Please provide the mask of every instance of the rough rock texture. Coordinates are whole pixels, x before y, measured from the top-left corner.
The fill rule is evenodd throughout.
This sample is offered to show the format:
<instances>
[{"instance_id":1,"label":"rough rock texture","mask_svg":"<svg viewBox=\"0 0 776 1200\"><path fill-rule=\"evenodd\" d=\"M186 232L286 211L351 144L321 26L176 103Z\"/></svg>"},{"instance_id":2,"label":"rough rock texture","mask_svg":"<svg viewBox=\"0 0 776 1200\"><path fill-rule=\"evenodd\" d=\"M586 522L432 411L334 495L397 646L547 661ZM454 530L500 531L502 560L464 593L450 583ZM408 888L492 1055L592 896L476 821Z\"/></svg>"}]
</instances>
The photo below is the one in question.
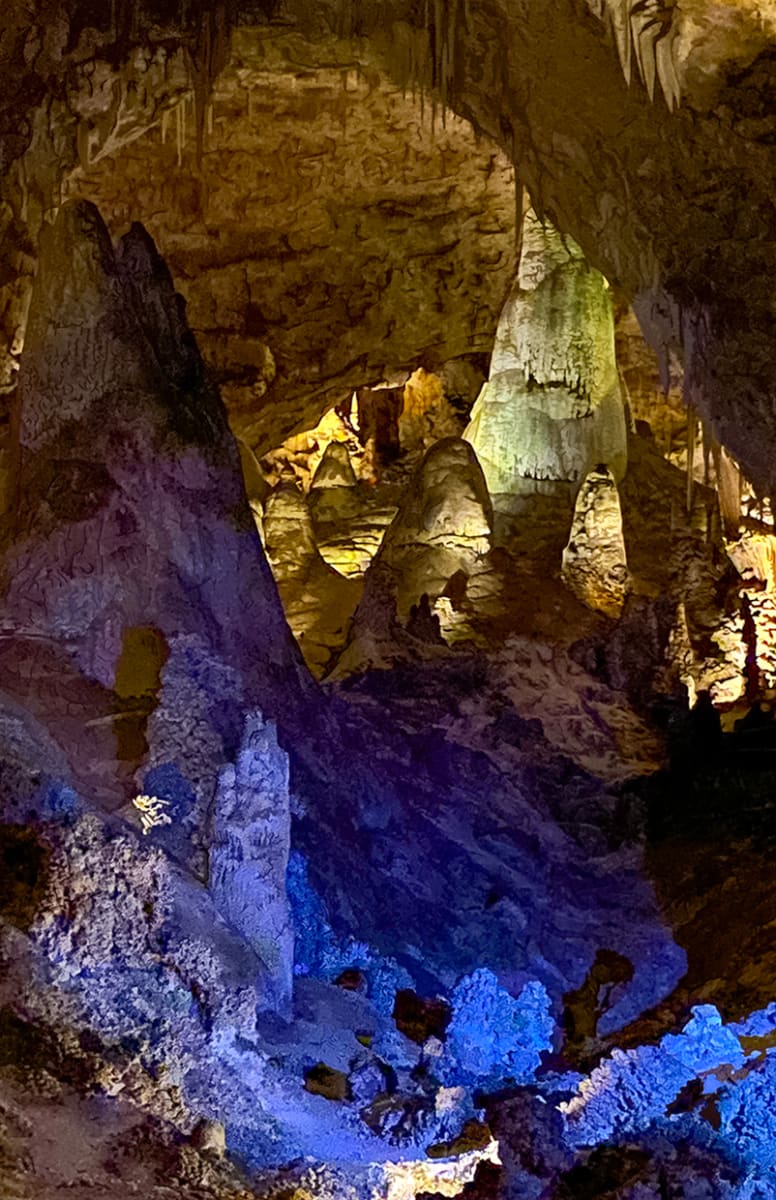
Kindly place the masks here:
<instances>
[{"instance_id":1,"label":"rough rock texture","mask_svg":"<svg viewBox=\"0 0 776 1200\"><path fill-rule=\"evenodd\" d=\"M265 504L264 527L267 555L277 578L281 580L293 575L304 576L311 568L320 564L311 515L305 496L292 484L286 483L269 493Z\"/></svg>"},{"instance_id":2,"label":"rough rock texture","mask_svg":"<svg viewBox=\"0 0 776 1200\"><path fill-rule=\"evenodd\" d=\"M288 1013L292 994L293 960L293 932L285 884L290 842L290 813L288 789L288 758L277 745L276 729L256 712L248 716L235 763L221 770L214 800L212 840L209 851L209 888L219 912L266 964L271 981L269 1007Z\"/></svg>"},{"instance_id":3,"label":"rough rock texture","mask_svg":"<svg viewBox=\"0 0 776 1200\"><path fill-rule=\"evenodd\" d=\"M408 3L394 9L396 24L389 28L378 6L360 12L360 31L369 33L401 71L401 17L414 30L418 46L434 59L449 103L509 149L538 209L579 243L588 258L613 284L638 301L636 311L667 366L669 349L678 349L685 362L687 386L720 441L742 462L760 490L769 495L773 485L772 427L776 390L770 340L773 315L773 259L767 232L772 223L772 195L776 161L772 142L773 30L772 5L705 4L666 6L653 23L630 5L612 19L610 5L582 5L573 0L544 0L535 4L480 0L431 42L422 35L423 16ZM633 55L620 57L614 28L622 35L631 27L631 8L635 30L645 26L644 62L654 64L667 55L676 82L669 87L670 108L659 86L652 102Z\"/></svg>"},{"instance_id":4,"label":"rough rock texture","mask_svg":"<svg viewBox=\"0 0 776 1200\"><path fill-rule=\"evenodd\" d=\"M310 486L311 490L322 488L354 487L357 483L346 444L340 442L332 441L326 448L312 478Z\"/></svg>"},{"instance_id":5,"label":"rough rock texture","mask_svg":"<svg viewBox=\"0 0 776 1200\"><path fill-rule=\"evenodd\" d=\"M361 580L347 578L325 561L317 547L315 530L306 498L293 484L282 484L267 497L264 521L266 549L277 583L287 620L309 667L318 676L324 674L334 654L343 646L349 621L361 595ZM311 491L310 497L320 499L325 518L332 504L337 516L341 515L341 497L350 507L351 487L326 487ZM357 511L358 499L351 502ZM352 542L348 549L352 558Z\"/></svg>"},{"instance_id":6,"label":"rough rock texture","mask_svg":"<svg viewBox=\"0 0 776 1200\"><path fill-rule=\"evenodd\" d=\"M433 123L430 109L368 64L362 70L349 42L327 39L325 50L277 28L270 33L242 28L233 34L231 61L216 83L201 172L195 164L192 109L183 108L187 142L181 165L170 119L164 143L159 124L116 156L80 173L71 188L96 202L113 227L141 219L153 235L189 305L190 319L207 363L215 370L234 430L260 453L277 445L292 430L313 427L323 411L362 385L380 382L398 368L442 364L447 358L478 351L487 352L514 266L513 176L505 157L458 118Z\"/></svg>"},{"instance_id":7,"label":"rough rock texture","mask_svg":"<svg viewBox=\"0 0 776 1200\"><path fill-rule=\"evenodd\" d=\"M358 37L351 60L372 67L380 60L396 78L427 92L434 80L441 100L469 117L513 157L538 209L581 245L588 259L631 298L667 364L671 347L686 358L688 387L716 433L767 495L772 485L773 364L770 349L773 262L768 238L775 159L771 143L772 21L735 2L668 7L655 23L638 13L612 17L608 5L580 5L574 0L508 5L502 0L476 0L464 19L453 5L427 12L406 0L396 0L388 16L382 5L362 3L357 14L342 0L326 9L288 0L283 19L318 42L319 59L334 27ZM91 158L136 136L185 90L202 91L174 50L202 16L200 4L187 5L186 30L180 28L181 9L155 3L152 21L143 20L139 5L121 5L122 17L115 26L91 5L70 0L59 7L56 23L45 19L41 2L8 12L5 21L2 154L9 170L2 226L8 231L8 342L18 356L25 300L15 283L22 276L28 290L42 213L56 210L59 181L77 160L79 143ZM245 14L260 24L267 13L252 4ZM144 53L131 53L143 29L149 41ZM650 101L656 70L667 83ZM48 86L59 92L50 104L43 99Z\"/></svg>"},{"instance_id":8,"label":"rough rock texture","mask_svg":"<svg viewBox=\"0 0 776 1200\"><path fill-rule=\"evenodd\" d=\"M405 385L398 428L400 444L405 451L427 451L434 442L446 437L459 436L462 431L462 422L452 408L445 391L446 386L442 377L419 368L410 378ZM448 373L448 386L455 387L454 371Z\"/></svg>"},{"instance_id":9,"label":"rough rock texture","mask_svg":"<svg viewBox=\"0 0 776 1200\"><path fill-rule=\"evenodd\" d=\"M540 979L553 997L582 983L599 949L617 950L634 965L633 981L613 991L600 1031L612 1029L674 986L684 968L640 879L640 852L631 840L640 822L625 801L571 759L575 741L583 757L608 756L608 779L622 778L616 743L622 743L633 766L647 750L648 732L638 720L620 721L616 697L596 689L591 717L591 679L578 672L578 702L572 705L557 685L549 706L546 741L536 723L543 715L541 692L546 676L538 675L531 689L521 687L519 676L530 669L530 656L518 655L492 678L484 656L444 651L426 659L418 642L400 665L347 679L332 715L347 732L348 767L339 777L313 778L304 769L295 775L299 799L294 842L309 858L309 877L340 937L346 933L398 959L430 995L449 990L464 973L487 965L514 995L528 978ZM610 727L582 749L573 728L600 719ZM569 727L563 753L554 749L549 740L564 719ZM533 698L530 720L519 716L530 690ZM566 671L573 682L574 663Z\"/></svg>"},{"instance_id":10,"label":"rough rock texture","mask_svg":"<svg viewBox=\"0 0 776 1200\"><path fill-rule=\"evenodd\" d=\"M115 740L112 752L104 750L107 797L127 799L132 774L146 756L148 721L163 691L162 673L174 640L184 635L198 639L203 653L220 661L231 682L225 694L216 687L207 699L212 725L225 748L233 750L239 737L241 692L275 712L281 679L285 697L306 683L246 501L237 451L217 393L210 385L167 271L144 230L136 225L115 249L95 208L83 202L65 205L44 241L19 379L21 461L18 505L1 564L3 588L0 610L7 669L12 680L14 655L58 659L61 671L78 675L83 718L113 715ZM28 669L13 683L38 711L42 703L55 725L74 709L62 692L62 678L47 696L37 689ZM126 764L130 778L116 780L117 762ZM79 743L65 745L72 762L79 757ZM260 621L244 621L251 608L261 614Z\"/></svg>"},{"instance_id":11,"label":"rough rock texture","mask_svg":"<svg viewBox=\"0 0 776 1200\"><path fill-rule=\"evenodd\" d=\"M563 552L561 575L564 581L584 603L603 612L608 616L617 617L622 610L629 584L625 543L623 537L622 514L617 484L606 464L601 464L585 477L576 499L569 541Z\"/></svg>"},{"instance_id":12,"label":"rough rock texture","mask_svg":"<svg viewBox=\"0 0 776 1200\"><path fill-rule=\"evenodd\" d=\"M438 621L429 606L457 581L465 594L468 581L487 558L491 541L492 511L482 471L470 444L458 438L446 438L432 445L411 480L401 504L366 575L363 596L354 615L349 644L337 666L337 674L350 672L359 664L380 662L382 654L390 654L390 643L403 639L402 628L418 641L442 642Z\"/></svg>"},{"instance_id":13,"label":"rough rock texture","mask_svg":"<svg viewBox=\"0 0 776 1200\"><path fill-rule=\"evenodd\" d=\"M597 462L606 462L619 481L628 462L623 402L614 354L614 320L610 294L602 276L588 265L578 247L547 224L542 224L530 208L524 218L522 247L517 278L501 316L491 363L490 377L476 403L464 435L478 453L495 505L509 511L518 496L535 491L572 492Z\"/></svg>"}]
</instances>

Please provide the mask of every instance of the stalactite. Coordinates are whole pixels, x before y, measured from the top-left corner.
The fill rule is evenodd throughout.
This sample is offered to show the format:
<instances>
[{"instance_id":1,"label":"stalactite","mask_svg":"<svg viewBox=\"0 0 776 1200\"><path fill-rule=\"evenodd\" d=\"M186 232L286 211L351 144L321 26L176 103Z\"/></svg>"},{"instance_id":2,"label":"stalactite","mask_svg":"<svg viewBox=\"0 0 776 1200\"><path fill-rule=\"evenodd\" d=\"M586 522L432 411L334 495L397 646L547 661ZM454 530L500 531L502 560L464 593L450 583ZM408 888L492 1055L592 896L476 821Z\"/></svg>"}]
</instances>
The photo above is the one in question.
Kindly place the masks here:
<instances>
[{"instance_id":1,"label":"stalactite","mask_svg":"<svg viewBox=\"0 0 776 1200\"><path fill-rule=\"evenodd\" d=\"M707 421L702 419L701 424L702 450L703 462L704 486L708 487L710 483L710 459L712 448L713 436L711 430Z\"/></svg>"},{"instance_id":2,"label":"stalactite","mask_svg":"<svg viewBox=\"0 0 776 1200\"><path fill-rule=\"evenodd\" d=\"M674 15L677 4L676 0L588 0L589 6L598 18L606 23L615 43L626 83L631 86L634 59L651 101L654 97L656 80L659 84L668 107L671 111L680 104L681 89L673 53L674 31Z\"/></svg>"},{"instance_id":3,"label":"stalactite","mask_svg":"<svg viewBox=\"0 0 776 1200\"><path fill-rule=\"evenodd\" d=\"M181 167L183 162L183 156L185 145L185 100L183 100L176 106L176 139L177 161L178 166Z\"/></svg>"},{"instance_id":4,"label":"stalactite","mask_svg":"<svg viewBox=\"0 0 776 1200\"><path fill-rule=\"evenodd\" d=\"M210 103L214 82L226 64L228 56L228 38L230 26L229 14L225 0L221 0L201 14L193 47L188 54L194 104L196 159L197 168L201 166L207 128L207 108Z\"/></svg>"},{"instance_id":5,"label":"stalactite","mask_svg":"<svg viewBox=\"0 0 776 1200\"><path fill-rule=\"evenodd\" d=\"M693 407L688 405L687 418L687 457L686 480L686 506L688 514L692 512L694 493L694 475L693 471L697 433L697 418Z\"/></svg>"},{"instance_id":6,"label":"stalactite","mask_svg":"<svg viewBox=\"0 0 776 1200\"><path fill-rule=\"evenodd\" d=\"M716 439L712 438L711 445L712 457L714 465L721 513L725 533L728 538L733 539L738 536L741 520L741 490L742 476L738 466Z\"/></svg>"}]
</instances>

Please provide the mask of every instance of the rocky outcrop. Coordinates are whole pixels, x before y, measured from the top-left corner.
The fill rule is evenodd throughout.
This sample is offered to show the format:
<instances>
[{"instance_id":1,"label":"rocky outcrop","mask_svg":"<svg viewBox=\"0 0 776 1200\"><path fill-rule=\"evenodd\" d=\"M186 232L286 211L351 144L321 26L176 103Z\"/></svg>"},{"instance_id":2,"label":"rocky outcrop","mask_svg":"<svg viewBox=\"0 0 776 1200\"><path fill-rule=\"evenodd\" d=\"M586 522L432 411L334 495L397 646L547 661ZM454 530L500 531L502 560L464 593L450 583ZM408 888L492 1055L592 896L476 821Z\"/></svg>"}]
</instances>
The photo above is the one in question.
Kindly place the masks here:
<instances>
[{"instance_id":1,"label":"rocky outcrop","mask_svg":"<svg viewBox=\"0 0 776 1200\"><path fill-rule=\"evenodd\" d=\"M114 723L115 741L100 768L112 804L129 799L132 773L147 759L148 720L163 692L162 670L178 638L193 637L231 680L227 694L215 689L206 701L217 744L237 744L241 702L257 701L273 712L281 680L285 695L307 685L246 500L239 459L217 391L210 384L169 275L146 232L136 225L115 248L95 207L82 202L65 205L43 243L18 387L21 412L19 502L0 565L3 584L0 613L6 659L29 652L59 656L79 678L84 729L92 717ZM56 682L48 699L22 672L18 684L34 710L46 703L48 717L64 736L62 720L75 709ZM185 746L179 743L176 764L185 773ZM67 741L67 753L76 762L80 747ZM130 770L118 784L121 762Z\"/></svg>"},{"instance_id":2,"label":"rocky outcrop","mask_svg":"<svg viewBox=\"0 0 776 1200\"><path fill-rule=\"evenodd\" d=\"M214 801L212 838L209 851L209 889L219 913L265 963L268 972L269 1008L288 1013L292 994L294 937L285 883L290 843L290 814L288 784L288 758L278 746L275 727L254 712L247 717L236 761L221 771Z\"/></svg>"},{"instance_id":3,"label":"rocky outcrop","mask_svg":"<svg viewBox=\"0 0 776 1200\"><path fill-rule=\"evenodd\" d=\"M536 491L571 494L597 462L606 462L617 480L623 476L627 460L626 431L623 404L615 359L613 310L607 284L586 262L580 249L529 210L524 217L522 250L517 278L500 318L489 379L477 400L464 435L478 453L495 506L509 512L523 495Z\"/></svg>"},{"instance_id":4,"label":"rocky outcrop","mask_svg":"<svg viewBox=\"0 0 776 1200\"><path fill-rule=\"evenodd\" d=\"M569 540L563 552L561 574L565 583L586 605L614 618L620 615L628 591L629 581L620 502L616 481L605 464L601 464L586 476L577 495Z\"/></svg>"}]
</instances>

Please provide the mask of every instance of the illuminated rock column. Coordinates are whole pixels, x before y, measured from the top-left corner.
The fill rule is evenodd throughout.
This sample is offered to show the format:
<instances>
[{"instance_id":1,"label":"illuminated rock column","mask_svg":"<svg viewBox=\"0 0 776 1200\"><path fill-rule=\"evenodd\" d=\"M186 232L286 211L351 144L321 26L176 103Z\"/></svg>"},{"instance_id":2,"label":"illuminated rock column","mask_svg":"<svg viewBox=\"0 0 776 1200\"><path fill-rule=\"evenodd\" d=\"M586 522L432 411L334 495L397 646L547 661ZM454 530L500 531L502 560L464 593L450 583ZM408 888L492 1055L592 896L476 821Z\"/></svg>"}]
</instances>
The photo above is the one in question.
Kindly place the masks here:
<instances>
[{"instance_id":1,"label":"illuminated rock column","mask_svg":"<svg viewBox=\"0 0 776 1200\"><path fill-rule=\"evenodd\" d=\"M609 289L602 275L587 264L579 248L528 210L524 219L522 250L516 281L502 312L492 358L490 376L477 401L464 436L476 450L497 510L509 512L520 507L519 497L536 492L574 494L587 473L599 463L606 463L616 480L622 479L627 463L626 432L624 409L615 359L613 313Z\"/></svg>"}]
</instances>

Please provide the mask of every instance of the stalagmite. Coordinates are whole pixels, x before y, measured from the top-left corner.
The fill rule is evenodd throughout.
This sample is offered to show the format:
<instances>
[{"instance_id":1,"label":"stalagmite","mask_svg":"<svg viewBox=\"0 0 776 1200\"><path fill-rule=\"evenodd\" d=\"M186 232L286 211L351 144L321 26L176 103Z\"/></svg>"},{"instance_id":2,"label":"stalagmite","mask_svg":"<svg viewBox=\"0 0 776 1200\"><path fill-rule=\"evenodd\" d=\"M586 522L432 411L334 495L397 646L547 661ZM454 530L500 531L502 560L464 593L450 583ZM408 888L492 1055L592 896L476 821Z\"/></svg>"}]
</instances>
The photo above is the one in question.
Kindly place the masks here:
<instances>
[{"instance_id":1,"label":"stalagmite","mask_svg":"<svg viewBox=\"0 0 776 1200\"><path fill-rule=\"evenodd\" d=\"M311 484L311 490L334 488L350 488L356 486L356 479L347 447L344 443L333 441L327 447L315 471Z\"/></svg>"},{"instance_id":2,"label":"stalagmite","mask_svg":"<svg viewBox=\"0 0 776 1200\"><path fill-rule=\"evenodd\" d=\"M697 440L697 418L693 409L688 406L687 425L687 453L686 476L686 504L688 513L692 513L694 488L694 463Z\"/></svg>"},{"instance_id":3,"label":"stalagmite","mask_svg":"<svg viewBox=\"0 0 776 1200\"><path fill-rule=\"evenodd\" d=\"M320 562L311 515L304 496L292 484L282 484L268 495L265 507L264 528L266 551L276 577L283 579L294 576L306 576L312 567Z\"/></svg>"},{"instance_id":4,"label":"stalagmite","mask_svg":"<svg viewBox=\"0 0 776 1200\"><path fill-rule=\"evenodd\" d=\"M740 469L724 448L716 440L712 440L711 451L716 477L722 521L726 537L735 539L738 535L741 518L741 474Z\"/></svg>"},{"instance_id":5,"label":"stalagmite","mask_svg":"<svg viewBox=\"0 0 776 1200\"><path fill-rule=\"evenodd\" d=\"M629 583L619 495L614 477L604 464L599 464L586 478L577 497L569 541L563 553L562 579L584 604L611 617L619 616L625 600Z\"/></svg>"},{"instance_id":6,"label":"stalagmite","mask_svg":"<svg viewBox=\"0 0 776 1200\"><path fill-rule=\"evenodd\" d=\"M452 586L462 585L463 594L472 575L481 569L490 552L493 515L482 470L471 447L463 439L451 437L437 442L426 454L411 481L401 505L365 577L363 597L354 616L350 640L336 670L345 673L369 661L375 663L396 653L408 642L405 633L410 633L412 641L439 641L439 623L430 606ZM436 626L436 636L419 636L420 631Z\"/></svg>"},{"instance_id":7,"label":"stalagmite","mask_svg":"<svg viewBox=\"0 0 776 1200\"><path fill-rule=\"evenodd\" d=\"M114 246L96 208L81 200L66 204L43 240L19 376L20 501L8 544L3 547L0 621L5 629L24 631L5 644L4 691L13 685L12 656L29 664L36 649L66 636L68 671L78 675L84 705L98 687L122 697L128 665L152 668L157 640L174 655L176 644L186 641L185 663L210 663L208 704L217 712L213 743L234 742L240 702L254 704L273 716L284 697L306 680L251 518L235 446L220 397L211 384L169 274L147 233L137 224ZM134 786L129 776L157 746L145 697L130 739L126 720L117 718L116 744L99 759L88 746L88 722L66 741L75 769L93 771L90 787L115 804ZM54 686L47 695L46 719L57 729L65 711ZM180 739L167 758L186 776L192 751ZM161 680L160 706L169 710L175 698ZM282 688L272 682L275 663L283 663ZM155 630L149 649L141 631Z\"/></svg>"},{"instance_id":8,"label":"stalagmite","mask_svg":"<svg viewBox=\"0 0 776 1200\"><path fill-rule=\"evenodd\" d=\"M287 755L278 746L275 726L255 711L247 716L235 764L224 767L220 774L214 802L213 837L209 855L209 888L219 912L257 953L269 970L269 1000L280 1011L286 1011L291 1000L293 969L293 930L285 884L290 842L289 768Z\"/></svg>"},{"instance_id":9,"label":"stalagmite","mask_svg":"<svg viewBox=\"0 0 776 1200\"><path fill-rule=\"evenodd\" d=\"M529 211L524 218L522 247L517 280L502 312L493 353L490 378L480 393L464 436L477 451L496 509L507 512L520 508L520 498L533 492L572 495L586 474L599 462L606 462L617 482L625 473L627 457L624 408L615 358L612 301L604 278L586 263L579 248Z\"/></svg>"}]
</instances>

